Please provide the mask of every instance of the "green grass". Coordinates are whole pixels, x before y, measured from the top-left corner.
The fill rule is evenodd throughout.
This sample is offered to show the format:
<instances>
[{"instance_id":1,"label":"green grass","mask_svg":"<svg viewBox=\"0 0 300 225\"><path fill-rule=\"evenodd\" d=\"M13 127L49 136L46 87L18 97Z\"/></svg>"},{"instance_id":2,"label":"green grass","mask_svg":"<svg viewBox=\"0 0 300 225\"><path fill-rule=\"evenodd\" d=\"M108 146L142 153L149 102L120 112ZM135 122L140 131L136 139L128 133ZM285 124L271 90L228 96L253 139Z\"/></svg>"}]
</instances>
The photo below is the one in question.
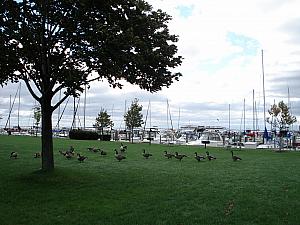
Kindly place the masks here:
<instances>
[{"instance_id":1,"label":"green grass","mask_svg":"<svg viewBox=\"0 0 300 225\"><path fill-rule=\"evenodd\" d=\"M39 171L41 164L40 159L34 159L32 155L40 149L40 139L35 137L0 136L0 225L66 224L101 225L125 224L154 225L193 225L197 224L216 225L300 225L300 152L277 153L270 151L243 150L234 152L244 160L237 162L233 162L229 151L215 148L209 148L210 153L218 158L214 161L197 162L193 157L195 151L203 155L205 150L199 147L177 146L171 147L162 145L128 144L127 160L119 162L114 158L113 149L119 147L120 143L116 142L82 141L63 139L54 139L55 171L47 174ZM76 159L67 160L58 153L59 149L67 149L70 145L74 146L76 151L87 156L88 160L80 164ZM189 156L180 162L175 159L167 159L163 157L163 150L184 153ZM101 147L107 151L108 155L104 157L85 149L91 146ZM149 161L142 158L141 153L143 148L155 155ZM9 158L10 151L18 151L19 159L14 160Z\"/></svg>"}]
</instances>

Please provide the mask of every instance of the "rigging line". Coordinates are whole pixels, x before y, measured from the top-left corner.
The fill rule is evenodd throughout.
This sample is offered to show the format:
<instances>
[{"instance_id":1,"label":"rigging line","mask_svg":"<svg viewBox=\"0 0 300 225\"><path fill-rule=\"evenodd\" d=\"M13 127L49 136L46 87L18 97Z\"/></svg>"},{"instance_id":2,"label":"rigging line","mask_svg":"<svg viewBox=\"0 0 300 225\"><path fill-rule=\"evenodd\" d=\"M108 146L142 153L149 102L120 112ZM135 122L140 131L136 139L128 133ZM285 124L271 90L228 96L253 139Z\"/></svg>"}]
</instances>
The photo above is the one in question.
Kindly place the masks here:
<instances>
[{"instance_id":1,"label":"rigging line","mask_svg":"<svg viewBox=\"0 0 300 225\"><path fill-rule=\"evenodd\" d=\"M76 112L76 103L75 96L73 96L73 119L71 127L72 130L75 126L76 116L75 110Z\"/></svg>"},{"instance_id":2,"label":"rigging line","mask_svg":"<svg viewBox=\"0 0 300 225\"><path fill-rule=\"evenodd\" d=\"M147 121L149 111L150 105L150 99L149 101L147 110L146 115L144 126L142 135L143 139L145 135L145 132ZM150 125L150 131L151 129L151 123Z\"/></svg>"},{"instance_id":3,"label":"rigging line","mask_svg":"<svg viewBox=\"0 0 300 225\"><path fill-rule=\"evenodd\" d=\"M78 111L80 106L80 97L78 100L76 111L76 113L78 120L78 127L82 127L81 121L79 115L80 114L77 114Z\"/></svg>"},{"instance_id":4,"label":"rigging line","mask_svg":"<svg viewBox=\"0 0 300 225\"><path fill-rule=\"evenodd\" d=\"M58 107L58 118L57 127L59 130L60 113L60 109L61 103ZM59 102L61 99L61 90L60 88L59 97Z\"/></svg>"},{"instance_id":5,"label":"rigging line","mask_svg":"<svg viewBox=\"0 0 300 225\"><path fill-rule=\"evenodd\" d=\"M174 129L173 126L173 124L171 116L170 107L169 108L169 114L171 126L172 131Z\"/></svg>"},{"instance_id":6,"label":"rigging line","mask_svg":"<svg viewBox=\"0 0 300 225\"><path fill-rule=\"evenodd\" d=\"M12 110L15 102L16 97L18 93L20 87L18 87L18 88L15 95L12 105L10 105L9 115L6 123L5 128L5 130L10 119Z\"/></svg>"},{"instance_id":7,"label":"rigging line","mask_svg":"<svg viewBox=\"0 0 300 225\"><path fill-rule=\"evenodd\" d=\"M78 99L77 105L75 108L75 97L74 100L74 118L73 116L74 120L73 118L72 128L75 128L73 127L77 128L75 127L76 123L75 125L76 117L77 113L80 100L80 96ZM79 123L78 126L79 128Z\"/></svg>"},{"instance_id":8,"label":"rigging line","mask_svg":"<svg viewBox=\"0 0 300 225\"><path fill-rule=\"evenodd\" d=\"M145 130L147 122L148 115L150 103L150 99L148 105L148 106L146 114L145 122L143 130L144 133L145 131Z\"/></svg>"},{"instance_id":9,"label":"rigging line","mask_svg":"<svg viewBox=\"0 0 300 225\"><path fill-rule=\"evenodd\" d=\"M55 128L58 127L59 129L58 125L59 127L59 123L62 118L63 114L64 114L65 110L70 98L70 96L69 96L64 108L61 114L57 124L55 127Z\"/></svg>"}]
</instances>

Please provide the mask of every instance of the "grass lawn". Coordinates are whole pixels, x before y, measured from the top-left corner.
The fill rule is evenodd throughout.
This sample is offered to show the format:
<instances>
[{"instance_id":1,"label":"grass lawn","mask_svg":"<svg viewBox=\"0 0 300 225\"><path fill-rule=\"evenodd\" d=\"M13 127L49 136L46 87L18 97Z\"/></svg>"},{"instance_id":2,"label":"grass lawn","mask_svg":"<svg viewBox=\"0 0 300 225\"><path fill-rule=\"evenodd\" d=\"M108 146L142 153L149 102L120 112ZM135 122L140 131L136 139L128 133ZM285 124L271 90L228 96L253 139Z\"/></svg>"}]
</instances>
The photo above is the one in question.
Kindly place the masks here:
<instances>
[{"instance_id":1,"label":"grass lawn","mask_svg":"<svg viewBox=\"0 0 300 225\"><path fill-rule=\"evenodd\" d=\"M194 152L204 155L204 148L189 146L173 146L138 144L128 144L127 160L119 162L114 158L113 149L120 146L120 142L79 141L64 139L54 139L55 169L54 173L46 174L39 171L41 164L40 159L33 158L34 153L40 150L40 138L32 137L0 136L0 225L7 225L58 225L62 224L111 225L115 224L126 225L193 225L197 224L214 225L300 225L300 152L275 153L271 151L255 150L234 151L243 161L233 162L229 151L216 148L208 148L211 154L218 158L213 161L197 162L194 158ZM57 152L62 149L67 150L70 145L74 146L75 151L87 156L87 160L80 164L76 158L68 160ZM180 162L174 158L169 160L162 156L164 150L173 152L177 151L189 155ZM86 148L91 146L100 147L108 152L108 156L102 156L98 153L89 152ZM143 148L152 153L153 157L147 160L143 158L141 154ZM20 157L14 160L9 158L10 151L17 151Z\"/></svg>"}]
</instances>

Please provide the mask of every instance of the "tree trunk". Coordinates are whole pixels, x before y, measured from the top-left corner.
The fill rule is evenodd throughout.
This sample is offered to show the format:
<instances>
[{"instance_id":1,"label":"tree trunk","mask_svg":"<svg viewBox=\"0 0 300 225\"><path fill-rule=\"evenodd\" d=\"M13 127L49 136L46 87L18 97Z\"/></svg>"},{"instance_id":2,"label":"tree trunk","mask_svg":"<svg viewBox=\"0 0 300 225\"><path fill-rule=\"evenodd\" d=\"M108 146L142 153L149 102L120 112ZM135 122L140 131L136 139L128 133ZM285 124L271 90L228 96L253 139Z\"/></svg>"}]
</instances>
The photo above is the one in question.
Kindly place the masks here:
<instances>
[{"instance_id":1,"label":"tree trunk","mask_svg":"<svg viewBox=\"0 0 300 225\"><path fill-rule=\"evenodd\" d=\"M52 171L54 168L53 146L52 131L52 114L51 99L49 100L45 100L41 102L42 118L42 166L42 170L45 171Z\"/></svg>"}]
</instances>

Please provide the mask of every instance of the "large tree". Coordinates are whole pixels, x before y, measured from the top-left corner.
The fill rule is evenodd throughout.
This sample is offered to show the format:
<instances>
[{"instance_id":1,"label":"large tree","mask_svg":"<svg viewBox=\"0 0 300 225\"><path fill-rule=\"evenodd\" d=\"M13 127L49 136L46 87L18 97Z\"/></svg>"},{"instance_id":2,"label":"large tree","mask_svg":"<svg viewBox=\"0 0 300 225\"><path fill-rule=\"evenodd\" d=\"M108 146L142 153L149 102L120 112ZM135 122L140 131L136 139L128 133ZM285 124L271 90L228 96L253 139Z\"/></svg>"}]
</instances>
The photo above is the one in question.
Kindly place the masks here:
<instances>
[{"instance_id":1,"label":"large tree","mask_svg":"<svg viewBox=\"0 0 300 225\"><path fill-rule=\"evenodd\" d=\"M170 34L167 25L171 17L160 10L153 10L149 4L142 0L106 0L100 1L84 0L2 0L0 7L0 85L21 80L25 82L30 93L41 104L42 118L42 169L46 171L54 170L52 131L52 112L70 95L76 96L83 91L83 87L93 81L106 79L112 87L122 87L122 79L151 92L155 92L171 85L174 80L178 80L181 74L173 70L182 63L182 57L177 55L177 48L175 44L178 40L178 36ZM60 90L64 90L64 96L59 102L54 102L54 97Z\"/></svg>"},{"instance_id":2,"label":"large tree","mask_svg":"<svg viewBox=\"0 0 300 225\"><path fill-rule=\"evenodd\" d=\"M267 118L267 122L273 125L274 132L276 135L276 128L278 128L279 132L280 140L279 147L281 151L282 145L282 140L284 135L282 134L286 133L289 129L289 126L296 122L297 120L295 116L291 115L289 108L283 101L279 101L278 105L274 103L270 108L268 111L270 117Z\"/></svg>"},{"instance_id":3,"label":"large tree","mask_svg":"<svg viewBox=\"0 0 300 225\"><path fill-rule=\"evenodd\" d=\"M134 133L133 132L134 128L138 128L141 127L144 122L143 121L143 114L141 113L142 109L142 105L139 105L138 100L136 97L132 102L130 107L126 113L125 112L124 118L126 126L131 132L131 140L133 143L133 137Z\"/></svg>"}]
</instances>

